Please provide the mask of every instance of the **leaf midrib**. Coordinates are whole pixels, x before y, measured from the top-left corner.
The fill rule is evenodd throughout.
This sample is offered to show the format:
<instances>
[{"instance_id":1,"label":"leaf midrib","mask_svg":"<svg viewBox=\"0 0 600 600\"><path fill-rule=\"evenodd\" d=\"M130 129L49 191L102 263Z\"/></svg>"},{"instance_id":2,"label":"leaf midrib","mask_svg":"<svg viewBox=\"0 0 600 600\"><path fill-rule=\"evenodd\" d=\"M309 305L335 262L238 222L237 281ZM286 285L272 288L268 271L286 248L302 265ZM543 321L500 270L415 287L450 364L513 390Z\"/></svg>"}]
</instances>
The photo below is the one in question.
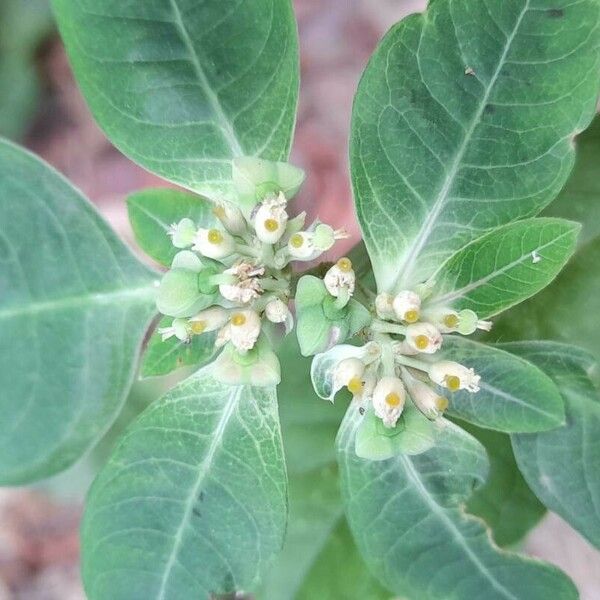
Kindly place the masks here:
<instances>
[{"instance_id":1,"label":"leaf midrib","mask_svg":"<svg viewBox=\"0 0 600 600\"><path fill-rule=\"evenodd\" d=\"M0 310L0 321L7 319L48 312L82 308L86 306L113 304L119 302L133 303L144 300L154 300L156 293L155 282L143 286L125 289L68 296L59 299L35 301L6 308Z\"/></svg>"},{"instance_id":2,"label":"leaf midrib","mask_svg":"<svg viewBox=\"0 0 600 600\"><path fill-rule=\"evenodd\" d=\"M169 0L175 20L175 25L189 53L191 62L201 87L205 93L206 97L214 112L221 127L222 132L234 156L244 156L245 153L236 135L232 124L226 114L217 95L212 88L204 71L190 35L187 30L179 7L176 0Z\"/></svg>"},{"instance_id":3,"label":"leaf midrib","mask_svg":"<svg viewBox=\"0 0 600 600\"><path fill-rule=\"evenodd\" d=\"M491 93L503 67L509 51L518 31L524 16L529 9L529 0L526 0L524 7L516 21L513 30L507 39L504 49L479 105L467 129L463 140L456 153L449 172L431 209L414 239L406 257L399 269L399 274L392 289L399 289L409 282L417 258L424 247L438 217L444 207L463 158L480 119L483 114ZM419 56L417 51L416 57L418 62Z\"/></svg>"},{"instance_id":4,"label":"leaf midrib","mask_svg":"<svg viewBox=\"0 0 600 600\"><path fill-rule=\"evenodd\" d=\"M175 534L173 544L161 581L161 585L156 600L164 600L169 579L173 568L177 561L177 557L183 544L184 532L190 521L196 499L217 452L222 442L223 435L231 417L240 400L243 387L239 385L231 394L215 429L204 459L198 466L198 475L191 489L185 502L185 509L179 526Z\"/></svg>"}]
</instances>

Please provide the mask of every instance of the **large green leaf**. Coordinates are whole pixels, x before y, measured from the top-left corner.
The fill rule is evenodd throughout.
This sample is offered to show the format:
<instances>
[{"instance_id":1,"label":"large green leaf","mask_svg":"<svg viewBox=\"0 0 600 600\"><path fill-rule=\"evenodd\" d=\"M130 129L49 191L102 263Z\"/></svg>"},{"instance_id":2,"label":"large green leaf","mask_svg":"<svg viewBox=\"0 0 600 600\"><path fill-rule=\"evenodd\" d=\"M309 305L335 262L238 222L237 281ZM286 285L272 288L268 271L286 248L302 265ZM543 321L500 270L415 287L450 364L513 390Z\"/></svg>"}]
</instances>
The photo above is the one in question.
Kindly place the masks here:
<instances>
[{"instance_id":1,"label":"large green leaf","mask_svg":"<svg viewBox=\"0 0 600 600\"><path fill-rule=\"evenodd\" d=\"M155 274L144 267L114 234L85 199L59 174L31 154L7 142L0 142L0 326L0 483L17 484L48 476L68 467L105 432L119 411L132 381L143 337L154 312Z\"/></svg>"},{"instance_id":2,"label":"large green leaf","mask_svg":"<svg viewBox=\"0 0 600 600\"><path fill-rule=\"evenodd\" d=\"M553 283L538 295L503 315L492 331L490 338L502 341L532 339L549 339L575 344L591 352L600 360L600 320L598 316L598 298L600 298L600 275L598 267L600 263L600 236L580 248L571 261Z\"/></svg>"},{"instance_id":3,"label":"large green leaf","mask_svg":"<svg viewBox=\"0 0 600 600\"><path fill-rule=\"evenodd\" d=\"M510 438L507 434L479 428L462 421L460 425L480 441L486 449L490 463L489 475L484 485L476 489L466 504L466 511L482 518L491 529L494 541L500 546L508 546L519 542L540 520L547 511L544 506L531 491L519 470L513 452Z\"/></svg>"},{"instance_id":4,"label":"large green leaf","mask_svg":"<svg viewBox=\"0 0 600 600\"><path fill-rule=\"evenodd\" d=\"M575 166L565 186L556 200L552 202L544 212L545 215L562 217L580 222L584 225L578 242L582 245L600 235L600 179L598 175L598 166L600 162L600 117L596 117L589 128L576 138L576 159Z\"/></svg>"},{"instance_id":5,"label":"large green leaf","mask_svg":"<svg viewBox=\"0 0 600 600\"><path fill-rule=\"evenodd\" d=\"M593 544L600 548L600 481L598 477L600 470L600 393L590 380L587 372L594 361L589 355L582 355L578 349L571 346L549 342L524 342L505 345L507 349L532 361L552 377L562 392L566 404L567 422L565 426L549 432L511 436L516 459L522 472L533 490L549 509L559 514Z\"/></svg>"},{"instance_id":6,"label":"large green leaf","mask_svg":"<svg viewBox=\"0 0 600 600\"><path fill-rule=\"evenodd\" d=\"M275 389L224 385L215 381L206 368L182 383L145 411L128 430L91 489L83 523L83 577L89 600L208 599L211 593L230 593L237 589L252 590L282 545L287 511L286 477Z\"/></svg>"},{"instance_id":7,"label":"large green leaf","mask_svg":"<svg viewBox=\"0 0 600 600\"><path fill-rule=\"evenodd\" d=\"M474 241L453 255L433 277L436 283L435 295L430 304L459 309L472 309L482 318L493 316L533 295L548 285L557 275L574 251L578 232L580 228L579 224L559 219L545 219L537 218L514 223L495 230Z\"/></svg>"},{"instance_id":8,"label":"large green leaf","mask_svg":"<svg viewBox=\"0 0 600 600\"><path fill-rule=\"evenodd\" d=\"M486 480L487 462L484 449L476 440L456 426L446 421L441 422L436 447L418 456L398 456L386 461L369 461L358 458L354 451L354 437L361 418L356 407L351 407L340 431L337 445L346 511L357 544L370 569L386 586L402 597L432 600L461 600L473 598L520 600L578 599L577 591L568 578L554 567L514 554L501 551L494 546L482 521L465 514L462 507L474 487Z\"/></svg>"},{"instance_id":9,"label":"large green leaf","mask_svg":"<svg viewBox=\"0 0 600 600\"><path fill-rule=\"evenodd\" d=\"M408 287L429 277L448 256L489 229L520 218L536 214L556 196L566 180L574 161L573 135L586 127L594 113L599 85L599 57L597 35L600 7L596 0L450 0L432 2L425 14L410 16L389 31L371 59L360 84L354 104L351 143L351 165L357 213L381 290Z\"/></svg>"},{"instance_id":10,"label":"large green leaf","mask_svg":"<svg viewBox=\"0 0 600 600\"><path fill-rule=\"evenodd\" d=\"M549 377L535 366L524 359L498 348L453 336L446 336L442 353L448 358L475 370L481 376L480 389L477 393L462 391L451 394L448 413L482 427L507 432L528 432L552 429L564 424L565 419L563 402L557 387Z\"/></svg>"},{"instance_id":11,"label":"large green leaf","mask_svg":"<svg viewBox=\"0 0 600 600\"><path fill-rule=\"evenodd\" d=\"M149 170L204 195L232 199L231 162L235 156L257 156L272 160L287 159L294 125L299 81L297 31L290 0L150 0L143 2L124 2L120 0L54 0L53 4L63 39L79 84L97 120L111 140L128 156Z\"/></svg>"},{"instance_id":12,"label":"large green leaf","mask_svg":"<svg viewBox=\"0 0 600 600\"><path fill-rule=\"evenodd\" d=\"M148 255L164 266L170 266L173 259L181 249L175 247L172 242L172 238L168 235L169 227L184 218L189 218L199 227L211 228L216 224L217 220L212 211L213 206L203 198L176 190L165 188L141 190L127 197L127 205L129 218L137 242Z\"/></svg>"}]
</instances>

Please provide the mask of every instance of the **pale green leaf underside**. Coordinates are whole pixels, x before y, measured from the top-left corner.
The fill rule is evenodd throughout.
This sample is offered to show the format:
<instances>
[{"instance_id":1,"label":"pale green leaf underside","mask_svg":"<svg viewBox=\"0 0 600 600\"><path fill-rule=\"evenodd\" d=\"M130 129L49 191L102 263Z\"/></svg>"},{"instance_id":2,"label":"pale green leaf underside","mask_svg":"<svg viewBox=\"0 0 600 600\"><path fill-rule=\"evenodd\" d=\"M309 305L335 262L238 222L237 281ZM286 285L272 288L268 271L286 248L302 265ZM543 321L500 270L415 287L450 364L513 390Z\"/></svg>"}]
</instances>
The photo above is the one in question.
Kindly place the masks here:
<instances>
[{"instance_id":1,"label":"pale green leaf underside","mask_svg":"<svg viewBox=\"0 0 600 600\"><path fill-rule=\"evenodd\" d=\"M574 251L577 235L580 228L578 224L558 219L541 219L537 218L514 223L493 231L463 248L451 257L433 277L436 283L432 305L474 310L482 320L494 315L537 293L554 279Z\"/></svg>"},{"instance_id":2,"label":"pale green leaf underside","mask_svg":"<svg viewBox=\"0 0 600 600\"><path fill-rule=\"evenodd\" d=\"M466 504L466 511L482 518L490 528L494 541L501 547L509 546L517 543L538 523L547 510L529 488L518 467L514 456L509 435L491 430L481 429L465 422L460 422L460 426L474 436L484 445L490 461L490 471L485 484L475 490Z\"/></svg>"},{"instance_id":3,"label":"pale green leaf underside","mask_svg":"<svg viewBox=\"0 0 600 600\"><path fill-rule=\"evenodd\" d=\"M600 393L590 380L587 371L592 360L589 356L580 357L581 352L571 346L549 342L524 342L504 345L506 349L532 361L551 376L558 386L565 400L567 421L566 426L544 433L511 436L516 458L522 472L533 490L549 509L559 514L593 544L600 548L600 481L598 477L600 470Z\"/></svg>"},{"instance_id":4,"label":"pale green leaf underside","mask_svg":"<svg viewBox=\"0 0 600 600\"><path fill-rule=\"evenodd\" d=\"M451 394L449 409L450 414L482 427L507 432L530 432L556 428L564 423L564 408L561 396L556 386L548 376L535 366L522 358L509 353L501 349L455 336L445 336L443 350L445 359L456 361L476 371L481 377L479 393L461 391Z\"/></svg>"},{"instance_id":5,"label":"pale green leaf underside","mask_svg":"<svg viewBox=\"0 0 600 600\"><path fill-rule=\"evenodd\" d=\"M231 159L237 156L257 156L272 160L286 160L289 150L295 118L299 77L296 23L289 0L150 0L142 2L124 2L120 0L54 0L53 4L63 39L79 84L95 117L110 139L128 156L149 170L204 195L232 198Z\"/></svg>"},{"instance_id":6,"label":"pale green leaf underside","mask_svg":"<svg viewBox=\"0 0 600 600\"><path fill-rule=\"evenodd\" d=\"M400 456L384 461L368 461L359 459L354 452L354 437L360 417L355 407L350 409L338 436L338 456L347 515L356 541L372 572L400 597L433 600L463 600L467 598L484 598L488 600L558 600L578 598L577 591L569 579L554 567L514 554L501 551L491 543L488 533L481 520L465 515L463 505L474 486L482 483L486 476L487 462L484 449L476 440L447 421L439 433L436 447L418 456Z\"/></svg>"},{"instance_id":7,"label":"pale green leaf underside","mask_svg":"<svg viewBox=\"0 0 600 600\"><path fill-rule=\"evenodd\" d=\"M9 143L0 140L0 377L0 483L17 484L49 476L69 466L105 432L117 414L130 386L143 337L154 312L154 274L140 263L81 195L58 173L29 153Z\"/></svg>"},{"instance_id":8,"label":"pale green leaf underside","mask_svg":"<svg viewBox=\"0 0 600 600\"><path fill-rule=\"evenodd\" d=\"M215 344L216 332L212 332L201 335L193 336L190 342L186 343L174 337L164 340L158 332L154 331L149 340L143 354L140 372L141 377L146 378L165 375L177 369L188 366L202 366L211 360L216 354ZM156 328L169 327L174 319L170 317L164 317Z\"/></svg>"},{"instance_id":9,"label":"pale green leaf underside","mask_svg":"<svg viewBox=\"0 0 600 600\"><path fill-rule=\"evenodd\" d=\"M408 287L432 274L448 256L490 228L539 212L560 191L574 162L572 137L591 121L597 97L600 59L597 40L600 6L596 0L452 0L433 2L425 14L409 16L386 35L366 69L355 100L351 140L351 165L357 213L381 290Z\"/></svg>"},{"instance_id":10,"label":"pale green leaf underside","mask_svg":"<svg viewBox=\"0 0 600 600\"><path fill-rule=\"evenodd\" d=\"M89 600L179 600L183 598L208 599L211 593L228 593L237 589L252 590L282 545L287 511L287 485L275 389L223 385L213 380L208 369L202 369L144 412L128 431L94 484L89 496L83 526L83 577Z\"/></svg>"},{"instance_id":11,"label":"pale green leaf underside","mask_svg":"<svg viewBox=\"0 0 600 600\"><path fill-rule=\"evenodd\" d=\"M184 218L190 218L198 227L211 228L219 222L212 213L213 206L204 198L180 191L167 188L155 188L140 191L130 195L127 199L128 216L138 244L149 256L164 266L170 266L174 257L181 249L174 246L168 232L171 225L176 224Z\"/></svg>"}]
</instances>

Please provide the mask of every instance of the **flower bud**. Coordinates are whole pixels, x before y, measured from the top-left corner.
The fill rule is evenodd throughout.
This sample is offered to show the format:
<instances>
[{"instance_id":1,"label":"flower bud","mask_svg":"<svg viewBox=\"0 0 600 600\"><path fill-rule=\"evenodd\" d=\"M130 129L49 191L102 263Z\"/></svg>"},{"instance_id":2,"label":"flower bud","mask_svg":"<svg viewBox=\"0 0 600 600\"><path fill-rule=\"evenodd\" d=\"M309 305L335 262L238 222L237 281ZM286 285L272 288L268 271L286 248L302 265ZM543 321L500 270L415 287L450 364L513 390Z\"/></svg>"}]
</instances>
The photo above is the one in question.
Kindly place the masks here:
<instances>
[{"instance_id":1,"label":"flower bud","mask_svg":"<svg viewBox=\"0 0 600 600\"><path fill-rule=\"evenodd\" d=\"M219 204L213 209L213 213L223 225L227 231L235 235L243 235L247 230L247 223L240 210L236 207L226 203Z\"/></svg>"},{"instance_id":2,"label":"flower bud","mask_svg":"<svg viewBox=\"0 0 600 600\"><path fill-rule=\"evenodd\" d=\"M246 309L235 312L231 315L230 321L227 327L229 328L229 337L233 345L240 351L247 351L253 348L260 334L261 328L261 320L258 314L254 310Z\"/></svg>"},{"instance_id":3,"label":"flower bud","mask_svg":"<svg viewBox=\"0 0 600 600\"><path fill-rule=\"evenodd\" d=\"M406 341L409 346L420 353L433 354L441 347L443 339L441 334L437 328L429 323L416 323L407 326L406 335Z\"/></svg>"},{"instance_id":4,"label":"flower bud","mask_svg":"<svg viewBox=\"0 0 600 600\"><path fill-rule=\"evenodd\" d=\"M429 376L433 382L453 392L464 389L470 392L475 392L479 391L480 376L475 374L474 370L452 361L441 361L433 364L429 368Z\"/></svg>"},{"instance_id":5,"label":"flower bud","mask_svg":"<svg viewBox=\"0 0 600 600\"><path fill-rule=\"evenodd\" d=\"M172 242L175 247L181 249L190 247L193 244L197 229L193 221L188 218L184 218L177 223L173 223L168 230L168 235L172 238Z\"/></svg>"},{"instance_id":6,"label":"flower bud","mask_svg":"<svg viewBox=\"0 0 600 600\"><path fill-rule=\"evenodd\" d=\"M354 293L356 277L352 267L352 262L345 257L338 260L339 261L328 270L323 280L329 294L337 298L340 294L341 290L345 288L350 296Z\"/></svg>"},{"instance_id":7,"label":"flower bud","mask_svg":"<svg viewBox=\"0 0 600 600\"><path fill-rule=\"evenodd\" d=\"M214 306L212 307L201 311L194 316L190 318L190 326L192 333L197 335L213 331L222 327L228 320L228 314L226 310L221 307Z\"/></svg>"},{"instance_id":8,"label":"flower bud","mask_svg":"<svg viewBox=\"0 0 600 600\"><path fill-rule=\"evenodd\" d=\"M233 237L228 232L217 229L199 229L195 237L193 249L204 256L217 260L230 256L235 250L236 245Z\"/></svg>"},{"instance_id":9,"label":"flower bud","mask_svg":"<svg viewBox=\"0 0 600 600\"><path fill-rule=\"evenodd\" d=\"M333 377L335 390L345 386L354 395L358 395L362 393L364 387L363 378L366 366L363 361L355 357L351 357L342 360L336 365Z\"/></svg>"},{"instance_id":10,"label":"flower bud","mask_svg":"<svg viewBox=\"0 0 600 600\"><path fill-rule=\"evenodd\" d=\"M289 319L290 313L288 306L280 298L276 298L267 302L265 309L265 314L268 320L274 323L281 323L285 322Z\"/></svg>"},{"instance_id":11,"label":"flower bud","mask_svg":"<svg viewBox=\"0 0 600 600\"><path fill-rule=\"evenodd\" d=\"M189 322L185 319L177 318L172 321L172 326L160 328L156 331L162 338L163 342L173 337L175 337L181 341L186 343L190 340L191 332Z\"/></svg>"},{"instance_id":12,"label":"flower bud","mask_svg":"<svg viewBox=\"0 0 600 600\"><path fill-rule=\"evenodd\" d=\"M254 223L256 234L260 241L269 244L273 244L277 243L285 231L288 219L287 213L285 209L286 205L286 200L284 195L280 193L277 197L271 196L265 199L259 206L254 217Z\"/></svg>"},{"instance_id":13,"label":"flower bud","mask_svg":"<svg viewBox=\"0 0 600 600\"><path fill-rule=\"evenodd\" d=\"M448 400L444 397L438 394L426 384L412 377L405 378L410 396L416 406L427 418L434 419L440 416L446 409L448 405Z\"/></svg>"},{"instance_id":14,"label":"flower bud","mask_svg":"<svg viewBox=\"0 0 600 600\"><path fill-rule=\"evenodd\" d=\"M375 299L375 306L377 314L380 318L385 319L392 319L395 315L393 307L393 302L394 298L390 294L386 292L382 292L377 295Z\"/></svg>"},{"instance_id":15,"label":"flower bud","mask_svg":"<svg viewBox=\"0 0 600 600\"><path fill-rule=\"evenodd\" d=\"M289 255L294 259L305 260L310 260L315 257L317 253L312 240L312 234L308 232L302 231L293 234L288 241L288 245L287 246Z\"/></svg>"},{"instance_id":16,"label":"flower bud","mask_svg":"<svg viewBox=\"0 0 600 600\"><path fill-rule=\"evenodd\" d=\"M404 407L406 396L406 392L403 384L401 380L395 377L386 376L378 381L373 392L373 396L372 401L375 415L382 419L384 426L390 428L395 427Z\"/></svg>"},{"instance_id":17,"label":"flower bud","mask_svg":"<svg viewBox=\"0 0 600 600\"><path fill-rule=\"evenodd\" d=\"M394 298L393 303L393 309L397 319L410 323L414 323L419 320L421 304L421 299L419 295L412 291L408 290L400 291Z\"/></svg>"}]
</instances>

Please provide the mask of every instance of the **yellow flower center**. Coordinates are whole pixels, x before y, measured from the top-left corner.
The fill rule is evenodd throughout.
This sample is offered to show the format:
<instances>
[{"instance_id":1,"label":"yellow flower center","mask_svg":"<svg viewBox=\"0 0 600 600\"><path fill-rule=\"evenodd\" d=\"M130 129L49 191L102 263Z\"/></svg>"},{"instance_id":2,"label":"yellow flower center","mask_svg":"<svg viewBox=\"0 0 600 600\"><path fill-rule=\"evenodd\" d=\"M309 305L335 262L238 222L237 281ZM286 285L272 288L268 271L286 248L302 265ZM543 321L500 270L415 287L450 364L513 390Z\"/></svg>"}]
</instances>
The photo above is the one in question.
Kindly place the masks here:
<instances>
[{"instance_id":1,"label":"yellow flower center","mask_svg":"<svg viewBox=\"0 0 600 600\"><path fill-rule=\"evenodd\" d=\"M304 243L304 238L301 234L297 233L293 235L292 235L290 239L290 245L295 248L297 248L297 249L302 247Z\"/></svg>"},{"instance_id":2,"label":"yellow flower center","mask_svg":"<svg viewBox=\"0 0 600 600\"><path fill-rule=\"evenodd\" d=\"M385 396L385 403L386 401L387 405L394 408L400 406L401 402L401 398L400 397L397 393L393 392L390 393Z\"/></svg>"},{"instance_id":3,"label":"yellow flower center","mask_svg":"<svg viewBox=\"0 0 600 600\"><path fill-rule=\"evenodd\" d=\"M446 327L451 328L455 328L458 324L459 323L459 319L457 315L452 313L448 313L450 314L445 315L443 319L443 322Z\"/></svg>"},{"instance_id":4,"label":"yellow flower center","mask_svg":"<svg viewBox=\"0 0 600 600\"><path fill-rule=\"evenodd\" d=\"M338 268L343 272L350 272L352 269L352 262L347 257L343 257L338 260L337 263Z\"/></svg>"},{"instance_id":5,"label":"yellow flower center","mask_svg":"<svg viewBox=\"0 0 600 600\"><path fill-rule=\"evenodd\" d=\"M455 391L459 390L461 386L461 382L459 377L455 375L446 375L445 380L446 386L449 390L454 391Z\"/></svg>"},{"instance_id":6,"label":"yellow flower center","mask_svg":"<svg viewBox=\"0 0 600 600\"><path fill-rule=\"evenodd\" d=\"M405 312L404 316L404 320L409 323L414 323L418 321L419 317L419 311L415 309L411 310L409 310Z\"/></svg>"},{"instance_id":7,"label":"yellow flower center","mask_svg":"<svg viewBox=\"0 0 600 600\"><path fill-rule=\"evenodd\" d=\"M357 377L352 377L349 381L347 385L348 390L354 395L360 394L364 388L364 384L361 379Z\"/></svg>"},{"instance_id":8,"label":"yellow flower center","mask_svg":"<svg viewBox=\"0 0 600 600\"><path fill-rule=\"evenodd\" d=\"M275 219L269 218L264 221L264 226L267 231L271 232L275 232L279 228L279 224Z\"/></svg>"},{"instance_id":9,"label":"yellow flower center","mask_svg":"<svg viewBox=\"0 0 600 600\"><path fill-rule=\"evenodd\" d=\"M415 345L417 349L421 350L425 350L429 345L429 339L426 335L422 334L421 335L417 335L414 340Z\"/></svg>"},{"instance_id":10,"label":"yellow flower center","mask_svg":"<svg viewBox=\"0 0 600 600\"><path fill-rule=\"evenodd\" d=\"M440 396L438 396L435 401L436 406L439 411L444 412L448 407L449 402L448 402L447 398Z\"/></svg>"},{"instance_id":11,"label":"yellow flower center","mask_svg":"<svg viewBox=\"0 0 600 600\"><path fill-rule=\"evenodd\" d=\"M231 318L231 324L235 326L243 326L246 322L246 317L244 314L240 313L235 313Z\"/></svg>"},{"instance_id":12,"label":"yellow flower center","mask_svg":"<svg viewBox=\"0 0 600 600\"><path fill-rule=\"evenodd\" d=\"M210 243L215 244L221 244L223 241L223 236L221 232L219 230L215 229L211 229L208 233L207 238Z\"/></svg>"},{"instance_id":13,"label":"yellow flower center","mask_svg":"<svg viewBox=\"0 0 600 600\"><path fill-rule=\"evenodd\" d=\"M205 331L206 327L206 322L204 321L195 321L191 323L191 329L193 333L197 335L201 334Z\"/></svg>"}]
</instances>

